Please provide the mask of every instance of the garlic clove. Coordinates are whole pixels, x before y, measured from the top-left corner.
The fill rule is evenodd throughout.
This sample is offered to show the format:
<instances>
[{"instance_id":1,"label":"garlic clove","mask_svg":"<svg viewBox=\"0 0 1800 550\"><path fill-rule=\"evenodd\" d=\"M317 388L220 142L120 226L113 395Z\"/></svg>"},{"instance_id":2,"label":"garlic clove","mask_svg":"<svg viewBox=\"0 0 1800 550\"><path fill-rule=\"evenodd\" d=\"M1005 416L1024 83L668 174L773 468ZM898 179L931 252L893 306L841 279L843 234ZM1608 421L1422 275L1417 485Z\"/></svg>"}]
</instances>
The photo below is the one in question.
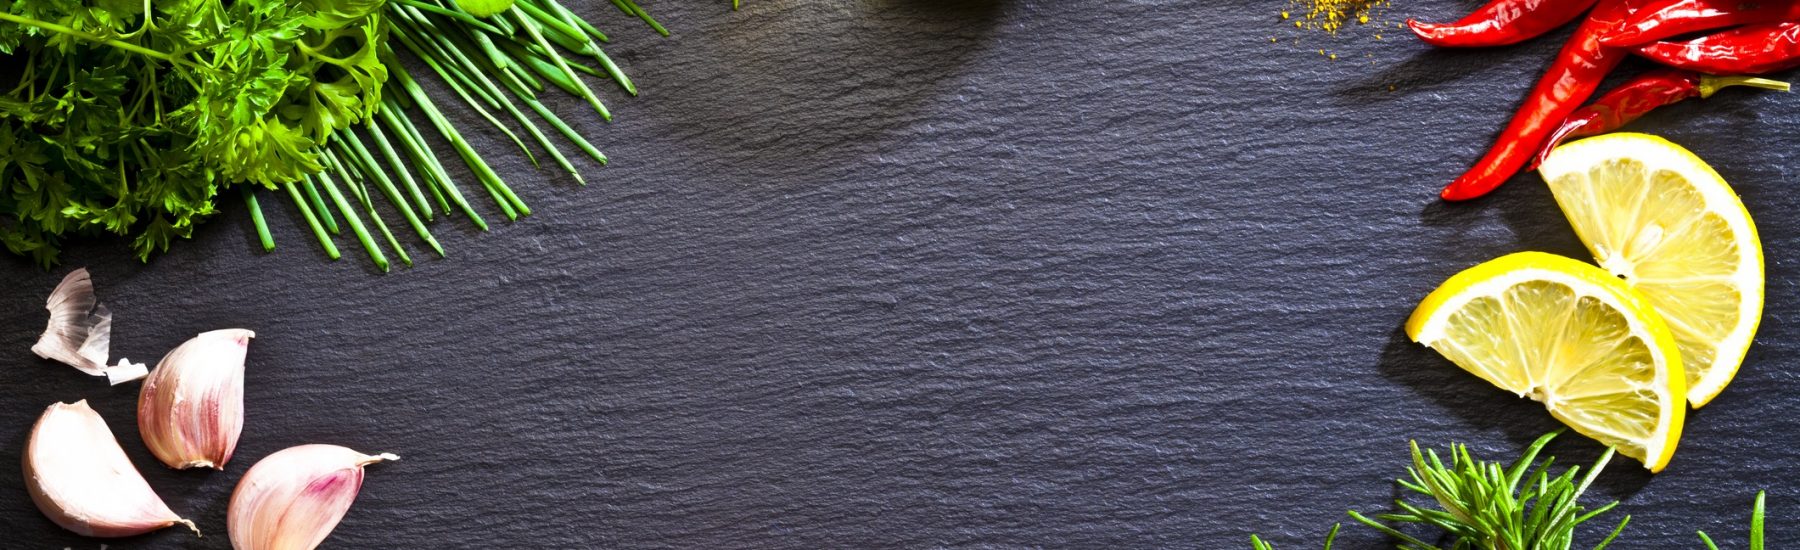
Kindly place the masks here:
<instances>
[{"instance_id":1,"label":"garlic clove","mask_svg":"<svg viewBox=\"0 0 1800 550\"><path fill-rule=\"evenodd\" d=\"M138 421L142 439L156 457L171 468L180 469L203 467L222 469L233 453L242 429L244 416L243 395L244 363L249 340L255 336L254 332L242 329L222 329L199 334L168 353L145 380L140 391Z\"/></svg>"},{"instance_id":2,"label":"garlic clove","mask_svg":"<svg viewBox=\"0 0 1800 550\"><path fill-rule=\"evenodd\" d=\"M47 408L31 432L24 455L24 475L31 498L40 510L59 526L82 535L97 537L121 537L137 535L180 524L199 532L193 524L172 512L130 462L103 419L84 400L71 404L56 403Z\"/></svg>"},{"instance_id":3,"label":"garlic clove","mask_svg":"<svg viewBox=\"0 0 1800 550\"><path fill-rule=\"evenodd\" d=\"M70 272L52 292L45 306L51 315L46 330L31 350L41 357L65 363L93 376L106 376L113 385L141 378L147 373L143 364L132 363L122 358L116 366L106 366L110 349L111 312L97 303L90 275L84 267Z\"/></svg>"},{"instance_id":4,"label":"garlic clove","mask_svg":"<svg viewBox=\"0 0 1800 550\"><path fill-rule=\"evenodd\" d=\"M399 460L392 454L365 455L341 446L311 444L281 450L259 461L246 472L233 493L228 510L229 537L235 550L310 550L323 542L347 512L358 493L364 477L364 467L377 462Z\"/></svg>"}]
</instances>

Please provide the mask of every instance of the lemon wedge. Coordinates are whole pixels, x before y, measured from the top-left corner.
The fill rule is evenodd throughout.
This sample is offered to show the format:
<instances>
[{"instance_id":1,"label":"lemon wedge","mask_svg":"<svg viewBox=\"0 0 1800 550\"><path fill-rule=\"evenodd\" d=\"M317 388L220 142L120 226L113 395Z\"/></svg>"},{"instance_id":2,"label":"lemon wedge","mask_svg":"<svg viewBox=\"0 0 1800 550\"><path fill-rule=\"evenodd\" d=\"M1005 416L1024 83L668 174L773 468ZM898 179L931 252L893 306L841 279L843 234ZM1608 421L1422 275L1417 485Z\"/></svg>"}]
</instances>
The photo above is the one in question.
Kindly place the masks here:
<instances>
[{"instance_id":1,"label":"lemon wedge","mask_svg":"<svg viewBox=\"0 0 1800 550\"><path fill-rule=\"evenodd\" d=\"M1684 419L1686 389L1681 357L1670 330L1645 298L1605 271L1580 261L1545 253L1523 251L1477 265L1450 278L1423 300L1405 324L1408 337L1437 351L1463 369L1507 391L1543 403L1554 417L1582 433L1642 462L1653 472L1663 470L1675 451Z\"/></svg>"},{"instance_id":2,"label":"lemon wedge","mask_svg":"<svg viewBox=\"0 0 1800 550\"><path fill-rule=\"evenodd\" d=\"M1556 149L1539 168L1563 212L1602 268L1624 279L1647 299L1668 324L1683 358L1691 406L1699 408L1719 394L1735 375L1751 343L1761 317L1765 288L1763 255L1755 227L1738 196L1711 167L1684 148L1656 136L1630 133L1616 133L1575 142Z\"/></svg>"}]
</instances>

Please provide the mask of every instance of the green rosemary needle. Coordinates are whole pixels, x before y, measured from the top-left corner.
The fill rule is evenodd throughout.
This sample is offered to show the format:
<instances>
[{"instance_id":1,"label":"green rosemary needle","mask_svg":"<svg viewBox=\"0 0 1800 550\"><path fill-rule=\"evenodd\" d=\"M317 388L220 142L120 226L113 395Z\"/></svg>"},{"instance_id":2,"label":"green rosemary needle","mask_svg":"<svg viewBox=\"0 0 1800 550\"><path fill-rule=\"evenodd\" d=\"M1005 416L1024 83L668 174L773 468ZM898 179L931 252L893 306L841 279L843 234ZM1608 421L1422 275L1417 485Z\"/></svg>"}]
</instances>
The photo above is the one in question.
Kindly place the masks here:
<instances>
[{"instance_id":1,"label":"green rosemary needle","mask_svg":"<svg viewBox=\"0 0 1800 550\"><path fill-rule=\"evenodd\" d=\"M1400 547L1409 550L1435 550L1440 548L1403 533L1388 524L1420 524L1436 527L1455 539L1451 548L1491 550L1565 550L1571 548L1577 526L1617 505L1617 501L1589 510L1577 501L1614 455L1610 447L1581 478L1579 467L1572 467L1555 477L1548 474L1554 458L1535 466L1536 456L1560 431L1538 438L1512 466L1504 468L1498 463L1475 460L1464 445L1451 445L1451 461L1446 466L1435 450L1422 452L1416 442L1410 443L1413 465L1409 470L1411 480L1399 479L1400 486L1433 499L1434 509L1399 500L1395 502L1400 512L1377 515L1375 520L1353 511L1350 517L1402 541ZM1627 516L1595 549L1605 548L1621 532L1631 517Z\"/></svg>"},{"instance_id":2,"label":"green rosemary needle","mask_svg":"<svg viewBox=\"0 0 1800 550\"><path fill-rule=\"evenodd\" d=\"M1749 550L1764 550L1765 492L1759 491L1754 501L1749 532ZM1704 531L1697 531L1697 534L1708 550L1719 550L1718 547Z\"/></svg>"},{"instance_id":3,"label":"green rosemary needle","mask_svg":"<svg viewBox=\"0 0 1800 550\"><path fill-rule=\"evenodd\" d=\"M1614 455L1610 447L1583 476L1577 466L1553 477L1549 474L1554 458L1536 463L1537 454L1562 431L1541 436L1510 466L1473 459L1466 446L1453 444L1450 449L1451 461L1446 465L1435 451L1422 451L1415 441L1410 444L1413 465L1409 469L1410 479L1396 480L1400 486L1430 498L1432 502L1423 506L1396 499L1397 512L1368 517L1355 511L1347 512L1352 519L1390 536L1401 550L1569 550L1578 526L1620 504L1616 501L1589 510L1577 501ZM1749 530L1749 550L1764 550L1765 493L1759 491L1754 502ZM1424 525L1440 529L1451 542L1443 548L1398 530L1397 526ZM1594 549L1603 550L1620 535L1632 517L1626 515ZM1253 550L1273 550L1274 546L1256 535L1250 536ZM1325 539L1324 548L1330 550L1340 527L1335 524ZM1696 532L1708 550L1720 550L1704 531Z\"/></svg>"},{"instance_id":4,"label":"green rosemary needle","mask_svg":"<svg viewBox=\"0 0 1800 550\"><path fill-rule=\"evenodd\" d=\"M1342 524L1334 524L1328 533L1323 544L1323 550L1331 550L1333 544ZM1251 538L1253 550L1274 550L1274 546L1268 542L1264 541L1258 536L1253 534Z\"/></svg>"}]
</instances>

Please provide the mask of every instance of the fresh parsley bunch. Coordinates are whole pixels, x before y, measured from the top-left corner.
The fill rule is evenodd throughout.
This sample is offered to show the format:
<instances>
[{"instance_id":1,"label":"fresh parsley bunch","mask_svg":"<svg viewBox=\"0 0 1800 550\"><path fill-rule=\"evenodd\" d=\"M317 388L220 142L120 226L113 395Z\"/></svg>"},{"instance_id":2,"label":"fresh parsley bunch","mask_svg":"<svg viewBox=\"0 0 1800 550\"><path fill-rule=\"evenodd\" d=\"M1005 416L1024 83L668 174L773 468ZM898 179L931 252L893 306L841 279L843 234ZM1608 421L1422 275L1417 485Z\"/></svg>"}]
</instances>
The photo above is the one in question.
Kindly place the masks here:
<instances>
[{"instance_id":1,"label":"fresh parsley bunch","mask_svg":"<svg viewBox=\"0 0 1800 550\"><path fill-rule=\"evenodd\" d=\"M340 257L333 239L347 227L382 271L389 267L383 244L408 265L412 262L375 206L381 197L437 255L444 252L425 226L435 214L463 213L478 229L487 227L426 140L430 131L446 140L508 220L531 213L398 61L398 51L413 53L472 111L507 135L535 164L538 157L491 109L505 112L578 183L584 178L535 121L541 120L601 165L607 157L541 103L538 94L551 86L583 98L603 119L612 116L582 76L609 78L633 96L637 89L600 47L608 37L555 0L371 0L0 0L0 161L0 245L48 266L56 261L59 242L72 235L113 234L130 237L140 260L160 251L217 210L216 197L223 188L239 184L265 250L275 248L253 189L276 191L289 200L331 259ZM632 0L610 0L614 7L665 35L667 31Z\"/></svg>"},{"instance_id":2,"label":"fresh parsley bunch","mask_svg":"<svg viewBox=\"0 0 1800 550\"><path fill-rule=\"evenodd\" d=\"M115 0L0 0L0 84L7 88L0 100L0 243L47 266L56 260L58 242L66 235L103 232L134 237L131 244L141 258L168 247L171 239L190 235L196 223L215 212L214 197L221 186L241 181L271 186L321 170L318 150L329 134L373 116L388 72L375 53L385 39L380 0L186 0L174 2Z\"/></svg>"}]
</instances>

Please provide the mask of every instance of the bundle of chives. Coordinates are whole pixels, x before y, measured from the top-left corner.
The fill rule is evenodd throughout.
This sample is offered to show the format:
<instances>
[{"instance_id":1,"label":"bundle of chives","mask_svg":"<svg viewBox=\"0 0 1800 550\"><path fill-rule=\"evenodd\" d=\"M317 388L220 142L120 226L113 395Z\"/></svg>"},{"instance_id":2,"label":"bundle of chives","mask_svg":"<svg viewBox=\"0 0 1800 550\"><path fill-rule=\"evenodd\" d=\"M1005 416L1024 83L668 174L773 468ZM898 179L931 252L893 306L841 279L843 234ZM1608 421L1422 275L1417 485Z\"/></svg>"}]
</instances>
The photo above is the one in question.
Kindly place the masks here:
<instances>
[{"instance_id":1,"label":"bundle of chives","mask_svg":"<svg viewBox=\"0 0 1800 550\"><path fill-rule=\"evenodd\" d=\"M538 100L547 83L585 100L605 121L612 115L581 75L610 78L630 95L637 95L636 87L600 46L609 38L556 0L521 0L490 18L475 17L451 0L389 0L383 11L390 37L379 52L389 74L376 115L360 126L335 131L321 148L325 169L281 188L331 260L341 257L332 239L347 226L378 269L388 271L390 263L376 235L407 266L413 263L375 207L373 186L426 245L441 258L445 251L425 226L437 216L461 212L480 230L488 229L425 139L409 110L414 108L454 150L509 221L532 212L464 138L397 59L401 49L423 61L465 105L505 135L537 166L537 155L489 109L497 109L515 121L556 164L584 186L586 180L560 148L518 106L524 105L585 155L604 166L608 158ZM254 191L245 185L245 202L264 250L275 247ZM669 31L632 0L610 0L623 13L638 18L665 37ZM569 56L593 60L592 66Z\"/></svg>"}]
</instances>

